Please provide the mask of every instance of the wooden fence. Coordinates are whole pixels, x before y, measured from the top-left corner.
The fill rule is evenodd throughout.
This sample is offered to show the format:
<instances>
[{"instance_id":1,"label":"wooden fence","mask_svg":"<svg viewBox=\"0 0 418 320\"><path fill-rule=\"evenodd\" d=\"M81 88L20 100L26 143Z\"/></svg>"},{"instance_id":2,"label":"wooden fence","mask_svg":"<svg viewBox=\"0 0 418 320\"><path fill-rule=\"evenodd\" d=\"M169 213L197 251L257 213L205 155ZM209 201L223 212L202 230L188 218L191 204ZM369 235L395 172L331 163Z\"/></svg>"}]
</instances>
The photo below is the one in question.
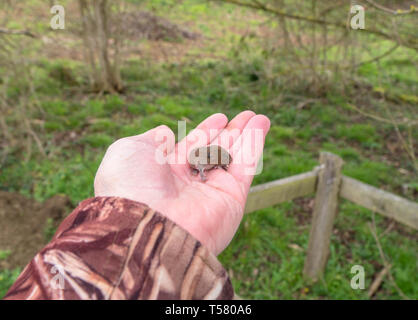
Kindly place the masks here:
<instances>
[{"instance_id":1,"label":"wooden fence","mask_svg":"<svg viewBox=\"0 0 418 320\"><path fill-rule=\"evenodd\" d=\"M343 198L418 230L418 203L413 202L341 174L343 159L331 153L323 152L320 156L320 165L312 171L252 187L246 203L245 213L268 207L300 197L316 193L308 249L303 272L305 277L315 280L324 272L329 253L330 239L338 206L338 198Z\"/></svg>"}]
</instances>

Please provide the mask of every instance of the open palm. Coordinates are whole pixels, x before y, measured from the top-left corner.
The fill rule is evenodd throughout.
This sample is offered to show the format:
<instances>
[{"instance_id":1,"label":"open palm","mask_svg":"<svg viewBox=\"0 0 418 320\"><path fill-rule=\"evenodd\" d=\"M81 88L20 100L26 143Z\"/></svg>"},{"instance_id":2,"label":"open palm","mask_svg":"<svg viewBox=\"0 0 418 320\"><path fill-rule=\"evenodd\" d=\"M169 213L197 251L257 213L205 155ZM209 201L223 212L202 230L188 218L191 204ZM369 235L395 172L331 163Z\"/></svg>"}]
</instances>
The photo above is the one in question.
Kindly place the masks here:
<instances>
[{"instance_id":1,"label":"open palm","mask_svg":"<svg viewBox=\"0 0 418 320\"><path fill-rule=\"evenodd\" d=\"M159 126L140 135L120 139L111 145L107 151L97 172L95 180L95 196L118 196L145 203L161 213L185 229L215 254L219 254L229 243L235 234L243 215L246 199L253 177L248 171L249 166L255 167L263 149L265 136L269 129L270 123L267 117L245 110L229 122L224 114L214 114L206 119L186 137L175 145L174 133L167 126ZM185 159L192 148L216 143L229 151L233 159L228 171L220 169L207 172L208 181L204 182L198 176L194 175ZM243 163L235 159L241 159L243 150L250 150L254 155L254 163ZM258 143L253 139L244 139L256 130L262 131L262 143ZM168 161L162 163L156 155L164 156Z\"/></svg>"}]
</instances>

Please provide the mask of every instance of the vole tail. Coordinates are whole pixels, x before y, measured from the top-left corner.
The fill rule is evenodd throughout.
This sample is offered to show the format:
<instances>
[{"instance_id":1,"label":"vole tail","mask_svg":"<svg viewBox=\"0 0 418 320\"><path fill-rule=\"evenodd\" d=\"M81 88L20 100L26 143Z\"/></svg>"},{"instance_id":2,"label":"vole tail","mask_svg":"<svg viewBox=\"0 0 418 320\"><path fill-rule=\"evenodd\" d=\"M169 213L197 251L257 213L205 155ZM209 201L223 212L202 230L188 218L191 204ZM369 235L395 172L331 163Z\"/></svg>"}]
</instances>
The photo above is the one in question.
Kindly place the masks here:
<instances>
[{"instance_id":1,"label":"vole tail","mask_svg":"<svg viewBox=\"0 0 418 320\"><path fill-rule=\"evenodd\" d=\"M207 179L205 175L204 174L204 170L202 169L199 170L201 180L205 182Z\"/></svg>"}]
</instances>

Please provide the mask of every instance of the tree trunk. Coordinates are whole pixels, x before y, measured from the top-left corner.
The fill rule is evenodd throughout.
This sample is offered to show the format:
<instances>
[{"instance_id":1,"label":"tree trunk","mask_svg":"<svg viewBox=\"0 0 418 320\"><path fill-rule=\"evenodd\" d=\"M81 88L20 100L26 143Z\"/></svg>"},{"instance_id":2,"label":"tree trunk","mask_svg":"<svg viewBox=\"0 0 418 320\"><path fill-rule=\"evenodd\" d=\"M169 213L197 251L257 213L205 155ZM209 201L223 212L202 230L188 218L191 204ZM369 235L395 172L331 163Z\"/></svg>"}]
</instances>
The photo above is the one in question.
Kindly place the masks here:
<instances>
[{"instance_id":1,"label":"tree trunk","mask_svg":"<svg viewBox=\"0 0 418 320\"><path fill-rule=\"evenodd\" d=\"M118 39L113 42L113 55L110 54L111 48L109 45L110 33L109 21L116 21L116 19L111 20L111 3L107 0L94 0L90 2L85 0L79 0L80 11L82 22L82 34L84 45L85 56L86 62L89 66L89 79L93 91L104 93L105 92L113 93L123 91L123 86L120 75L120 65L119 61L120 49L120 41Z\"/></svg>"}]
</instances>

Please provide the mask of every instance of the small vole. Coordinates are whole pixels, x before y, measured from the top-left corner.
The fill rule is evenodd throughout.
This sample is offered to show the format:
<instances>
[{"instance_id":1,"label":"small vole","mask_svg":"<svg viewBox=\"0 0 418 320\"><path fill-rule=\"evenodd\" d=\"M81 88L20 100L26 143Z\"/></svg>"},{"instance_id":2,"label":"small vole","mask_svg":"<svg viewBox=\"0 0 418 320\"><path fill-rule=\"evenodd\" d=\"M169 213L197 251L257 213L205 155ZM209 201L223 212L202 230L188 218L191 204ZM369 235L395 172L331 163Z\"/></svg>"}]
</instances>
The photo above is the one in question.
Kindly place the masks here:
<instances>
[{"instance_id":1,"label":"small vole","mask_svg":"<svg viewBox=\"0 0 418 320\"><path fill-rule=\"evenodd\" d=\"M227 171L229 165L232 161L232 157L230 155L226 150L219 146L215 145L206 146L193 149L190 153L188 159L189 164L192 169L192 174L197 176L198 172L202 181L206 181L207 179L204 172L220 167Z\"/></svg>"}]
</instances>

